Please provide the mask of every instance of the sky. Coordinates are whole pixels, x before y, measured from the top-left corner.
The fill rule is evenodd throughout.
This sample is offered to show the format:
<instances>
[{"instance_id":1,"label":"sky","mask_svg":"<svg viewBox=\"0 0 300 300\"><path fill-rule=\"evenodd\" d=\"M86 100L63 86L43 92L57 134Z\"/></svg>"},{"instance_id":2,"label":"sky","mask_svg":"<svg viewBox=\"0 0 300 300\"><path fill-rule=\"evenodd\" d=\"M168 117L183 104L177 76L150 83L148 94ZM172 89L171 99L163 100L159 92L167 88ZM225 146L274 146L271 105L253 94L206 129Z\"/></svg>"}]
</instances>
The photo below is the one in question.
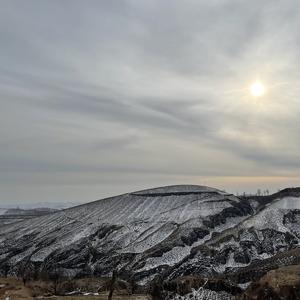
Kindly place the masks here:
<instances>
[{"instance_id":1,"label":"sky","mask_svg":"<svg viewBox=\"0 0 300 300\"><path fill-rule=\"evenodd\" d=\"M234 193L255 192L258 188L273 191L283 188L300 185L300 2L296 0L254 0L250 1L232 0L171 0L125 0L99 1L53 0L39 1L5 0L1 2L0 21L0 205L45 202L85 202L140 189L175 184L191 184L208 185ZM248 89L258 79L266 87L266 94L255 99Z\"/></svg>"}]
</instances>

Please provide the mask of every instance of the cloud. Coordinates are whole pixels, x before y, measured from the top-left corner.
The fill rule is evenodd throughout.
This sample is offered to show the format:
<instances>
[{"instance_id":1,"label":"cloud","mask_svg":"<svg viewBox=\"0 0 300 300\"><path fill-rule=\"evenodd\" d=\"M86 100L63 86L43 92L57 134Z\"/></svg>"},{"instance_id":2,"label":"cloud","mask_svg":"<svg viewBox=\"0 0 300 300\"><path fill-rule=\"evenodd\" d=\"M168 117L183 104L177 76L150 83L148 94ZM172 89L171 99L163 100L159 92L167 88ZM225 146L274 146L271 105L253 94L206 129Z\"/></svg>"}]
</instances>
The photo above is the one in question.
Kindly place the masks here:
<instances>
[{"instance_id":1,"label":"cloud","mask_svg":"<svg viewBox=\"0 0 300 300\"><path fill-rule=\"evenodd\" d=\"M10 200L18 201L26 184L26 201L40 201L41 188L53 185L51 195L43 195L46 201L56 198L73 201L97 198L117 191L128 191L148 186L187 182L202 184L205 177L214 178L229 178L233 176L251 176L261 183L261 177L266 176L268 185L272 176L300 177L299 154L299 72L300 4L296 1L248 1L225 0L173 2L131 0L119 2L79 1L30 1L22 2L13 0L3 4L0 14L0 97L1 101L0 122L0 171L1 185L0 204ZM267 85L267 95L258 102L248 94L248 85L258 77ZM226 179L220 188L233 188ZM208 182L221 184L217 179ZM90 195L86 189L92 186Z\"/></svg>"}]
</instances>

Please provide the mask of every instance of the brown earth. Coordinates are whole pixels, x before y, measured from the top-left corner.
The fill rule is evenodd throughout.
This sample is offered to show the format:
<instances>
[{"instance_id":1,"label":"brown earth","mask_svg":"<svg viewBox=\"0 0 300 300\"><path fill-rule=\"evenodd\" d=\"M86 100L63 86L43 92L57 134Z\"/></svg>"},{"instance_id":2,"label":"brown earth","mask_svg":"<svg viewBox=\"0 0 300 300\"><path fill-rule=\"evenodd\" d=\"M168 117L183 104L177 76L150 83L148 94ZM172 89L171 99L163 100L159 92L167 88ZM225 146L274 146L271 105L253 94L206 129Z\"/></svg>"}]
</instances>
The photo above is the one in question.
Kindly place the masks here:
<instances>
[{"instance_id":1,"label":"brown earth","mask_svg":"<svg viewBox=\"0 0 300 300\"><path fill-rule=\"evenodd\" d=\"M107 294L108 293L104 292L99 295L95 296L91 295L87 296L80 295L68 296L54 296L53 289L53 283L44 281L31 281L26 283L25 287L21 279L13 278L0 278L0 300L5 300L7 296L11 300L19 300L40 299L51 300L49 299L66 300L97 300L107 300ZM80 279L61 282L59 288L61 289L70 288L74 290L79 290L89 292L96 292L99 287L103 286L105 280L99 279L85 278L87 279ZM126 291L117 291L113 297L113 300L148 300L152 298L148 296L140 294L130 295L125 295Z\"/></svg>"},{"instance_id":2,"label":"brown earth","mask_svg":"<svg viewBox=\"0 0 300 300\"><path fill-rule=\"evenodd\" d=\"M0 300L4 299L8 296L9 296L11 300L20 299L32 299L32 292L30 288L26 287L24 287L21 281L17 279L11 278L6 278L2 279L1 277L0 282Z\"/></svg>"},{"instance_id":3,"label":"brown earth","mask_svg":"<svg viewBox=\"0 0 300 300\"><path fill-rule=\"evenodd\" d=\"M270 271L264 276L256 282L251 284L241 297L241 300L267 299L280 300L278 299L287 300L295 300L300 299L300 265L293 265L284 267L274 270Z\"/></svg>"}]
</instances>

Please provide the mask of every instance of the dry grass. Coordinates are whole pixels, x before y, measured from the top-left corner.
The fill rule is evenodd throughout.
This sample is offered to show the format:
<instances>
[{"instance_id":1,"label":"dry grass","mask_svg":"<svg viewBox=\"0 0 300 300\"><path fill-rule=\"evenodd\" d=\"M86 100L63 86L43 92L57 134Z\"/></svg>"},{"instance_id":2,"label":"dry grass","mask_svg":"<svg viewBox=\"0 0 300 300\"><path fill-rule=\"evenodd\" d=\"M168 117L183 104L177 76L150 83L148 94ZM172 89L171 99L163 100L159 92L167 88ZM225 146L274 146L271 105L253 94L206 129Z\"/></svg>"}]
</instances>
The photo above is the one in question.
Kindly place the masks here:
<instances>
[{"instance_id":1,"label":"dry grass","mask_svg":"<svg viewBox=\"0 0 300 300\"><path fill-rule=\"evenodd\" d=\"M275 289L280 289L281 286L290 285L300 285L300 265L290 265L292 266L288 266L273 270L267 273L261 280L262 283L267 283Z\"/></svg>"},{"instance_id":2,"label":"dry grass","mask_svg":"<svg viewBox=\"0 0 300 300\"><path fill-rule=\"evenodd\" d=\"M0 288L0 299L5 299L6 296L9 296L11 300L19 299L22 300L28 299L32 299L32 294L30 289L26 287L23 286L21 281L17 279L11 278L3 278L5 279L0 279L0 286L4 285L5 286Z\"/></svg>"},{"instance_id":3,"label":"dry grass","mask_svg":"<svg viewBox=\"0 0 300 300\"><path fill-rule=\"evenodd\" d=\"M51 293L51 283L42 281L36 281L28 282L25 287L21 280L16 278L0 278L0 300L5 299L6 296L9 296L11 300L22 300L35 299L54 300L52 299L61 300L107 300L107 294L105 293L95 296L91 295L87 296L80 295L68 296L44 296ZM94 287L101 282L101 279L81 279L73 282L79 287L82 288L84 287L87 290ZM151 299L148 295L120 295L116 294L113 296L113 300L147 300Z\"/></svg>"},{"instance_id":4,"label":"dry grass","mask_svg":"<svg viewBox=\"0 0 300 300\"><path fill-rule=\"evenodd\" d=\"M95 296L63 296L57 297L54 299L60 300L107 300L107 295L105 294L101 295ZM148 300L152 299L148 296L146 295L134 295L130 296L126 295L115 295L114 297L113 295L113 300ZM53 299L53 298L44 298L42 299L49 300Z\"/></svg>"},{"instance_id":5,"label":"dry grass","mask_svg":"<svg viewBox=\"0 0 300 300\"><path fill-rule=\"evenodd\" d=\"M259 280L256 282L252 283L241 297L240 299L246 300L259 299L300 299L300 265L292 265L283 267L270 271Z\"/></svg>"}]
</instances>

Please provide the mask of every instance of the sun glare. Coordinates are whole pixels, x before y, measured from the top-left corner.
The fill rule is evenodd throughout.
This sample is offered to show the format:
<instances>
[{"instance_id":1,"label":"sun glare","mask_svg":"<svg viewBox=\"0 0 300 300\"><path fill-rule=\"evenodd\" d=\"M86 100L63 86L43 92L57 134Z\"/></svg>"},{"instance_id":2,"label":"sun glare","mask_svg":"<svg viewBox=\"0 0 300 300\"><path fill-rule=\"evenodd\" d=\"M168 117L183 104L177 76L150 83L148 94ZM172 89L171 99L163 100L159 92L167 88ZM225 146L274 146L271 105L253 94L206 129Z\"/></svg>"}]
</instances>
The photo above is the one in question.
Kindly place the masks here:
<instances>
[{"instance_id":1,"label":"sun glare","mask_svg":"<svg viewBox=\"0 0 300 300\"><path fill-rule=\"evenodd\" d=\"M250 87L250 92L252 95L252 96L256 97L260 97L264 95L265 93L265 86L259 81L257 81L253 83Z\"/></svg>"}]
</instances>

